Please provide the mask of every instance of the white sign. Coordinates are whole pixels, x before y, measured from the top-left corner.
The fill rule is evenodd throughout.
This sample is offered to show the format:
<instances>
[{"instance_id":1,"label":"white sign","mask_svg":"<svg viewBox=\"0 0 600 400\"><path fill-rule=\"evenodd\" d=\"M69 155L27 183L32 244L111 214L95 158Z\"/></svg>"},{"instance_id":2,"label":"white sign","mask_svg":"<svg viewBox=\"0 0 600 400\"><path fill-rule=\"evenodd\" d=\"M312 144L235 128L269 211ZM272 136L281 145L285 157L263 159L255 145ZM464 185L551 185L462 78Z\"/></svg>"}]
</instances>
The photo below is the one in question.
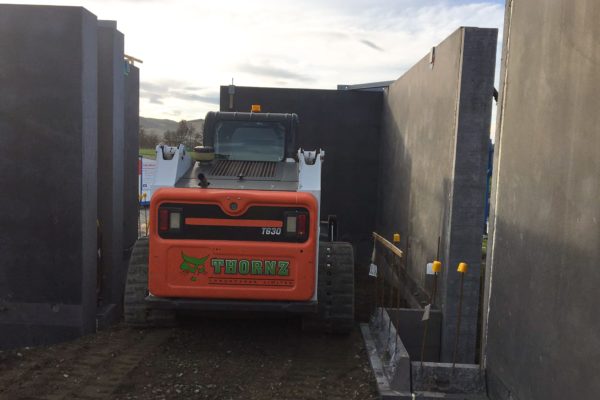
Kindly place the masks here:
<instances>
[{"instance_id":1,"label":"white sign","mask_svg":"<svg viewBox=\"0 0 600 400\"><path fill-rule=\"evenodd\" d=\"M377 264L376 266L373 262L372 264L371 262L369 272L369 276L376 277L377 277Z\"/></svg>"},{"instance_id":2,"label":"white sign","mask_svg":"<svg viewBox=\"0 0 600 400\"><path fill-rule=\"evenodd\" d=\"M430 275L434 275L433 268L433 263L427 263L426 268L426 274Z\"/></svg>"},{"instance_id":3,"label":"white sign","mask_svg":"<svg viewBox=\"0 0 600 400\"><path fill-rule=\"evenodd\" d=\"M422 318L422 322L423 321L429 320L430 316L430 314L431 304L428 304L424 309L424 313Z\"/></svg>"},{"instance_id":4,"label":"white sign","mask_svg":"<svg viewBox=\"0 0 600 400\"><path fill-rule=\"evenodd\" d=\"M147 158L140 158L139 165L139 188L140 202L143 206L149 204L152 194L152 188L153 186L156 168L156 160L151 159Z\"/></svg>"}]
</instances>

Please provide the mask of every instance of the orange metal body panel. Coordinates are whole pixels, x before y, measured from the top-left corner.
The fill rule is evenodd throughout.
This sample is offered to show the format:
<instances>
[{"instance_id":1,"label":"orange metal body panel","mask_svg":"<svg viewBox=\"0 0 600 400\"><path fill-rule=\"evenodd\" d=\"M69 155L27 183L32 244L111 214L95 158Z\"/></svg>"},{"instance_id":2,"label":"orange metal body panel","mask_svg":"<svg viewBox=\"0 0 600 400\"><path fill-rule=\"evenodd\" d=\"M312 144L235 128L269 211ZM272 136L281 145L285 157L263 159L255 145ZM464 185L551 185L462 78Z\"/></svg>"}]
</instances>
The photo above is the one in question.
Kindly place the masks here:
<instances>
[{"instance_id":1,"label":"orange metal body panel","mask_svg":"<svg viewBox=\"0 0 600 400\"><path fill-rule=\"evenodd\" d=\"M304 301L311 299L314 293L315 286L318 215L318 203L313 195L302 192L291 192L173 188L160 188L153 194L150 209L151 214L149 266L149 290L154 296L184 298ZM233 217L243 215L250 206L304 207L309 210L309 238L303 243L182 239L166 239L159 236L156 221L159 206L164 203L191 204L218 204L224 212ZM232 211L229 206L232 201L238 204L237 210ZM226 260L230 261L228 273L224 264ZM190 256L196 262L189 262ZM236 259L236 267L231 267Z\"/></svg>"}]
</instances>

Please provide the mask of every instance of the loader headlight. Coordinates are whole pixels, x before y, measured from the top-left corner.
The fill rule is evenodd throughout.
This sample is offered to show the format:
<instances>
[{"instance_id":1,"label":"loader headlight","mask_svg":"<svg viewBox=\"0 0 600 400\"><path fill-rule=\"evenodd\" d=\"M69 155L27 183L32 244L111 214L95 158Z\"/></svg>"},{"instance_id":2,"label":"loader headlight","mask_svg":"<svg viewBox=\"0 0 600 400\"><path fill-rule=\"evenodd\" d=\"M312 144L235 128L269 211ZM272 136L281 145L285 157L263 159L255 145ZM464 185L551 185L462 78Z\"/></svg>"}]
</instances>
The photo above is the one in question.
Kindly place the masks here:
<instances>
[{"instance_id":1,"label":"loader headlight","mask_svg":"<svg viewBox=\"0 0 600 400\"><path fill-rule=\"evenodd\" d=\"M287 212L284 217L285 225L285 231L288 236L295 236L299 239L305 239L308 233L308 213L304 212Z\"/></svg>"},{"instance_id":2,"label":"loader headlight","mask_svg":"<svg viewBox=\"0 0 600 400\"><path fill-rule=\"evenodd\" d=\"M158 213L158 228L160 232L169 232L180 231L182 228L182 210L179 208L164 207L160 207Z\"/></svg>"},{"instance_id":3,"label":"loader headlight","mask_svg":"<svg viewBox=\"0 0 600 400\"><path fill-rule=\"evenodd\" d=\"M169 219L169 229L172 230L177 230L181 229L181 213L177 212L170 212Z\"/></svg>"},{"instance_id":4,"label":"loader headlight","mask_svg":"<svg viewBox=\"0 0 600 400\"><path fill-rule=\"evenodd\" d=\"M286 232L289 233L296 233L296 226L297 218L294 214L294 216L287 216L286 221Z\"/></svg>"}]
</instances>

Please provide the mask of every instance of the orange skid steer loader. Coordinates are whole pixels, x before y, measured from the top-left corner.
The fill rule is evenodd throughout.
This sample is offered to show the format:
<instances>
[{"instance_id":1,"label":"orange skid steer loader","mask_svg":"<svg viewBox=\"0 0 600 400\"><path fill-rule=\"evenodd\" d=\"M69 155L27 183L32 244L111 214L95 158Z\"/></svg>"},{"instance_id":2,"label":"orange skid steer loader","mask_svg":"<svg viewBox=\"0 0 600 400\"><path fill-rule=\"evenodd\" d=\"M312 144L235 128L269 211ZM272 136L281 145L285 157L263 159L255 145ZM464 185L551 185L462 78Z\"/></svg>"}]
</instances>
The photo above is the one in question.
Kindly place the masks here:
<instances>
[{"instance_id":1,"label":"orange skid steer loader","mask_svg":"<svg viewBox=\"0 0 600 400\"><path fill-rule=\"evenodd\" d=\"M351 244L336 241L337 220L332 216L322 223L320 217L321 168L325 155L323 151L305 151L296 147L298 117L294 114L209 112L205 120L204 145L187 152L185 147L156 146L157 161L150 207L149 237L138 239L131 257L125 289L124 310L126 323L135 326L148 326L170 324L178 310L287 312L302 314L303 328L338 333L350 332L353 325L354 303L354 261Z\"/></svg>"}]
</instances>

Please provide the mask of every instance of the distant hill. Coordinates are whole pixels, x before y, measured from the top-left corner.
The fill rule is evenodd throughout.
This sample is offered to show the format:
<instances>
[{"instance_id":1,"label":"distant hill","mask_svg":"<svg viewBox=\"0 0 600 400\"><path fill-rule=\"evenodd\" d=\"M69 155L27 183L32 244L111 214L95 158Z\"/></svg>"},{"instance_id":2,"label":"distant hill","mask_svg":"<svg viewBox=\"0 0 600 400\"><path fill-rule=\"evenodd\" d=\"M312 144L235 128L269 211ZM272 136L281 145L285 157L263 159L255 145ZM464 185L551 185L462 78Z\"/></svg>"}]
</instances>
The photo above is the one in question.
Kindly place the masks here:
<instances>
[{"instance_id":1,"label":"distant hill","mask_svg":"<svg viewBox=\"0 0 600 400\"><path fill-rule=\"evenodd\" d=\"M179 121L164 119L148 118L140 116L140 128L142 128L149 134L154 134L161 138L162 138L165 132L169 130L174 131L177 129L178 123ZM187 123L194 127L197 132L203 132L204 119L197 119L195 120L188 120Z\"/></svg>"}]
</instances>

